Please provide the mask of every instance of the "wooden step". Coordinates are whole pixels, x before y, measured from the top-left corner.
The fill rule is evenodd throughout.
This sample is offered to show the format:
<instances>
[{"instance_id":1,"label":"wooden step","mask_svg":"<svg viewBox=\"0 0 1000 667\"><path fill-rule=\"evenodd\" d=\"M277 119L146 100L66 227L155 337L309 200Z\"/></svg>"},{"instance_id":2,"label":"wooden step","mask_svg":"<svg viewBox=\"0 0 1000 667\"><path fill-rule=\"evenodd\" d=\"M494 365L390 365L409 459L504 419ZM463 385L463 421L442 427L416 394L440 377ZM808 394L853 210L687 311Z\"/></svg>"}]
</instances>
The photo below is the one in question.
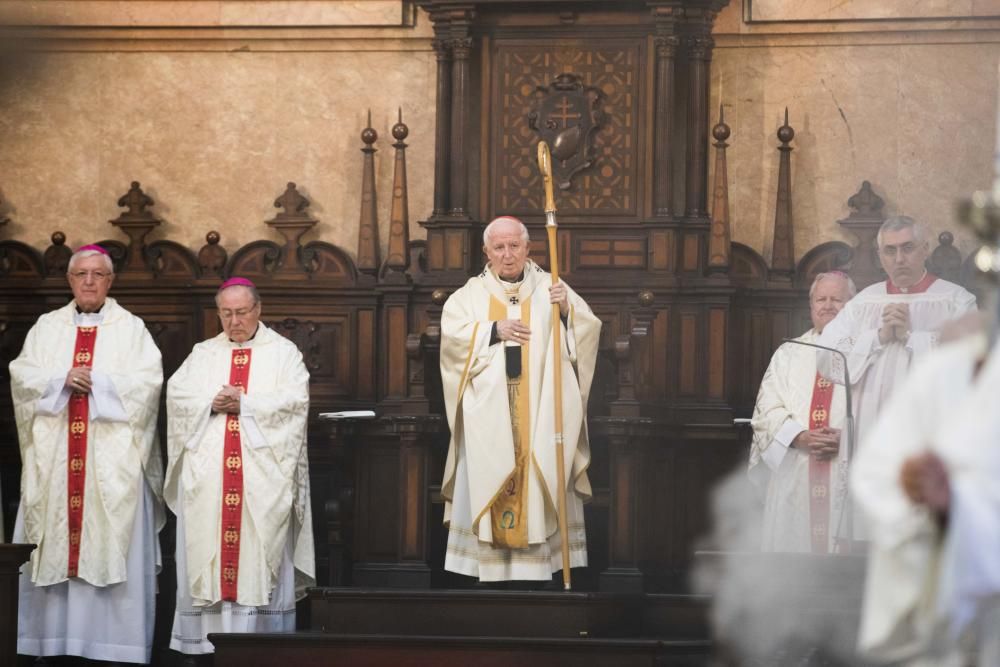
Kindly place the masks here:
<instances>
[{"instance_id":1,"label":"wooden step","mask_svg":"<svg viewBox=\"0 0 1000 667\"><path fill-rule=\"evenodd\" d=\"M212 634L208 636L216 648L214 667L384 667L388 665L395 667L470 667L605 667L701 667L709 662L710 642L697 640L671 641L644 639L623 639L507 637L356 635L311 632L278 634ZM439 630L450 630L443 623Z\"/></svg>"},{"instance_id":2,"label":"wooden step","mask_svg":"<svg viewBox=\"0 0 1000 667\"><path fill-rule=\"evenodd\" d=\"M344 635L377 634L415 636L449 635L466 637L597 638L654 638L674 640L708 639L707 600L697 596L521 591L458 590L381 590L346 588L324 588L310 591L311 630Z\"/></svg>"}]
</instances>

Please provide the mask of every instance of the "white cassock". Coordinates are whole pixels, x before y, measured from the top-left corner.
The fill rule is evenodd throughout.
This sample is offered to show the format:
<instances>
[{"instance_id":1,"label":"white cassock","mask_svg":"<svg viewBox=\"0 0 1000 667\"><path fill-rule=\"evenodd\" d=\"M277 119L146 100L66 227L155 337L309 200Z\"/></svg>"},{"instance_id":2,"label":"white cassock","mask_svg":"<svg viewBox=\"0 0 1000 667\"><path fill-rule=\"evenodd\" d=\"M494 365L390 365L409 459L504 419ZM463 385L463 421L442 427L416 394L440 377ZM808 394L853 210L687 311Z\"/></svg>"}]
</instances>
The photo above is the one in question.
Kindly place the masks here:
<instances>
[{"instance_id":1,"label":"white cassock","mask_svg":"<svg viewBox=\"0 0 1000 667\"><path fill-rule=\"evenodd\" d=\"M97 660L146 663L151 658L157 571L161 563L157 534L164 522L161 494L163 474L156 428L162 373L160 353L141 320L108 298L98 314L77 313L75 302L41 317L29 332L21 353L10 365L15 412L22 459L22 490L13 541L38 544L29 563L21 569L17 652L32 655L76 655ZM93 328L92 371L93 389L87 400L88 420L78 428L86 434L82 504L82 531L71 541L80 543L76 576L68 576L72 561L68 520L70 449L68 444L70 391L64 388L65 377L75 361L78 328Z\"/></svg>"},{"instance_id":2,"label":"white cassock","mask_svg":"<svg viewBox=\"0 0 1000 667\"><path fill-rule=\"evenodd\" d=\"M485 580L547 580L562 567L562 546L558 526L553 384L552 305L548 299L551 275L529 260L520 283L503 283L488 268L449 297L442 314L441 369L448 422L452 433L442 486L445 503L445 523L449 528L445 569ZM586 539L582 503L592 495L586 471L591 459L584 416L595 365L601 322L578 295L568 288L571 310L561 330L563 343L560 355L563 395L563 439L571 568L586 565ZM518 349L521 368L520 378L508 379L507 355L503 341L490 345L493 322L507 318L520 319L531 329L530 341Z\"/></svg>"},{"instance_id":3,"label":"white cassock","mask_svg":"<svg viewBox=\"0 0 1000 667\"><path fill-rule=\"evenodd\" d=\"M859 647L871 657L889 660L922 659L926 665L966 664L957 654L958 637L967 630L978 631L980 643L979 665L1000 665L1000 603L1000 411L996 408L1000 389L1000 355L993 353L977 376L975 368L985 346L983 336L972 336L944 346L916 367L908 379L899 387L864 442L851 475L851 490L870 527L871 547ZM947 526L941 526L925 507L912 504L903 492L898 479L904 460L927 451L933 452L945 462L951 489L951 505Z\"/></svg>"},{"instance_id":4,"label":"white cassock","mask_svg":"<svg viewBox=\"0 0 1000 667\"><path fill-rule=\"evenodd\" d=\"M814 395L817 383L816 349L786 342L775 351L761 383L752 420L754 432L748 471L751 480L764 494L764 516L761 546L762 551L789 552L814 552L813 530L823 534L823 553L829 551L838 528L830 519L840 514L839 507L846 492L846 455L841 451L829 464L829 472L823 477L815 470L819 466L814 462L813 482L823 479L826 483L810 483L810 457L807 452L791 447L792 441L802 432L810 429ZM842 429L845 415L844 387L834 385L828 411L828 427ZM795 340L817 343L820 334L812 329ZM815 485L815 496L824 502L813 503Z\"/></svg>"},{"instance_id":5,"label":"white cassock","mask_svg":"<svg viewBox=\"0 0 1000 667\"><path fill-rule=\"evenodd\" d=\"M224 333L198 344L167 384L168 462L165 492L167 503L177 516L177 599L170 648L187 653L207 653L215 651L206 634L213 632L271 632L295 630L295 603L315 581L315 570L306 439L309 399L309 376L297 346L261 323L253 339L241 344L230 341ZM222 599L223 474L236 469L242 470L241 524L238 536L238 572L235 601ZM228 415L212 413L211 404L223 384L230 384L233 350L249 350L249 376L241 402L237 431L240 435L240 460L223 460Z\"/></svg>"}]
</instances>

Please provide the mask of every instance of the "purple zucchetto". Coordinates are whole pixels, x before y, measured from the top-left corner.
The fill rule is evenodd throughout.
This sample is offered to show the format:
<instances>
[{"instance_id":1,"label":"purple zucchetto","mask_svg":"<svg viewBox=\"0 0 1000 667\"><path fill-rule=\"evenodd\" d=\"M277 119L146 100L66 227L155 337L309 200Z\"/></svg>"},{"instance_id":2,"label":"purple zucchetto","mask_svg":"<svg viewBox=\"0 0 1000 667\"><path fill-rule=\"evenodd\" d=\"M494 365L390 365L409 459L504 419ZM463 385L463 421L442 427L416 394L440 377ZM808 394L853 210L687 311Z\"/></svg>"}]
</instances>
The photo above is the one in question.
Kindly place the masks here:
<instances>
[{"instance_id":1,"label":"purple zucchetto","mask_svg":"<svg viewBox=\"0 0 1000 667\"><path fill-rule=\"evenodd\" d=\"M225 289L234 286L243 286L255 289L256 288L253 282L246 278L240 277L232 277L221 284L217 291L220 292Z\"/></svg>"},{"instance_id":2,"label":"purple zucchetto","mask_svg":"<svg viewBox=\"0 0 1000 667\"><path fill-rule=\"evenodd\" d=\"M89 244L77 248L74 254L86 251L93 251L101 254L106 256L110 256L109 252L101 246L94 244Z\"/></svg>"}]
</instances>

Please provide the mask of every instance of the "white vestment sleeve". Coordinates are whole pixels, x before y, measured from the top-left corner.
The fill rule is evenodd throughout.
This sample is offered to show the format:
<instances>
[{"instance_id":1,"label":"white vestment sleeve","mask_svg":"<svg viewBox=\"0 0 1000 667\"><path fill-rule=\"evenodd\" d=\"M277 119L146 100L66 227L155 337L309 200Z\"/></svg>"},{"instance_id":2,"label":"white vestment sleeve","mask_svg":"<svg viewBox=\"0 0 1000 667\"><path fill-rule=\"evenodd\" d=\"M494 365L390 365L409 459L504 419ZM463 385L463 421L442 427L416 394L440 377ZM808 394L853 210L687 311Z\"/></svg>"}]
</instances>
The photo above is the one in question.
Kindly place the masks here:
<instances>
[{"instance_id":1,"label":"white vestment sleeve","mask_svg":"<svg viewBox=\"0 0 1000 667\"><path fill-rule=\"evenodd\" d=\"M249 394L242 394L240 400L240 414L239 418L240 424L241 434L246 437L248 445L254 449L258 449L269 446L254 415L254 400Z\"/></svg>"},{"instance_id":2,"label":"white vestment sleeve","mask_svg":"<svg viewBox=\"0 0 1000 667\"><path fill-rule=\"evenodd\" d=\"M127 423L129 419L124 405L115 387L108 376L102 372L94 370L91 374L92 386L89 402L89 412L91 420L98 420Z\"/></svg>"},{"instance_id":3,"label":"white vestment sleeve","mask_svg":"<svg viewBox=\"0 0 1000 667\"><path fill-rule=\"evenodd\" d=\"M41 396L36 403L36 410L39 414L50 415L59 415L66 409L71 395L71 391L65 387L66 373L60 375L56 375L52 377Z\"/></svg>"}]
</instances>

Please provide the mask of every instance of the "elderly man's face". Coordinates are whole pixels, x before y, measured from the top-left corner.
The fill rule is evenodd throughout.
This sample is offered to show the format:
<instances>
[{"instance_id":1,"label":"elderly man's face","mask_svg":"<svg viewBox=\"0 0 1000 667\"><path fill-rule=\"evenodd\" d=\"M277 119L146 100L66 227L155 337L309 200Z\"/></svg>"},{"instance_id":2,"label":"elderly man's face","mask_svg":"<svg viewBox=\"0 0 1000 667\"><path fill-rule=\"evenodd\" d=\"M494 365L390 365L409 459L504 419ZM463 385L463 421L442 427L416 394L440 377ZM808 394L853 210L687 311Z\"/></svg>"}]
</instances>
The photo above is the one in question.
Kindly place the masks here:
<instances>
[{"instance_id":1,"label":"elderly man's face","mask_svg":"<svg viewBox=\"0 0 1000 667\"><path fill-rule=\"evenodd\" d=\"M925 271L925 263L929 255L929 244L925 241L917 240L914 236L914 231L911 227L883 233L879 250L879 258L882 266L894 284L898 287L905 289L911 287L920 280Z\"/></svg>"},{"instance_id":2,"label":"elderly man's face","mask_svg":"<svg viewBox=\"0 0 1000 667\"><path fill-rule=\"evenodd\" d=\"M234 286L225 289L218 294L217 299L218 313L224 331L230 340L239 343L245 342L253 336L257 329L260 316L260 303L255 301L250 290L243 286Z\"/></svg>"},{"instance_id":3,"label":"elderly man's face","mask_svg":"<svg viewBox=\"0 0 1000 667\"><path fill-rule=\"evenodd\" d=\"M529 251L528 242L522 238L520 226L516 222L503 220L492 226L484 251L494 271L502 278L510 280L517 279L522 272L527 259Z\"/></svg>"},{"instance_id":4,"label":"elderly man's face","mask_svg":"<svg viewBox=\"0 0 1000 667\"><path fill-rule=\"evenodd\" d=\"M82 312L95 312L102 308L114 278L114 274L109 270L104 256L98 255L92 255L76 260L67 273L68 279L76 304Z\"/></svg>"},{"instance_id":5,"label":"elderly man's face","mask_svg":"<svg viewBox=\"0 0 1000 667\"><path fill-rule=\"evenodd\" d=\"M826 325L834 319L849 299L849 293L846 281L842 279L826 278L817 284L810 300L810 313L813 326L818 332L822 332Z\"/></svg>"}]
</instances>

